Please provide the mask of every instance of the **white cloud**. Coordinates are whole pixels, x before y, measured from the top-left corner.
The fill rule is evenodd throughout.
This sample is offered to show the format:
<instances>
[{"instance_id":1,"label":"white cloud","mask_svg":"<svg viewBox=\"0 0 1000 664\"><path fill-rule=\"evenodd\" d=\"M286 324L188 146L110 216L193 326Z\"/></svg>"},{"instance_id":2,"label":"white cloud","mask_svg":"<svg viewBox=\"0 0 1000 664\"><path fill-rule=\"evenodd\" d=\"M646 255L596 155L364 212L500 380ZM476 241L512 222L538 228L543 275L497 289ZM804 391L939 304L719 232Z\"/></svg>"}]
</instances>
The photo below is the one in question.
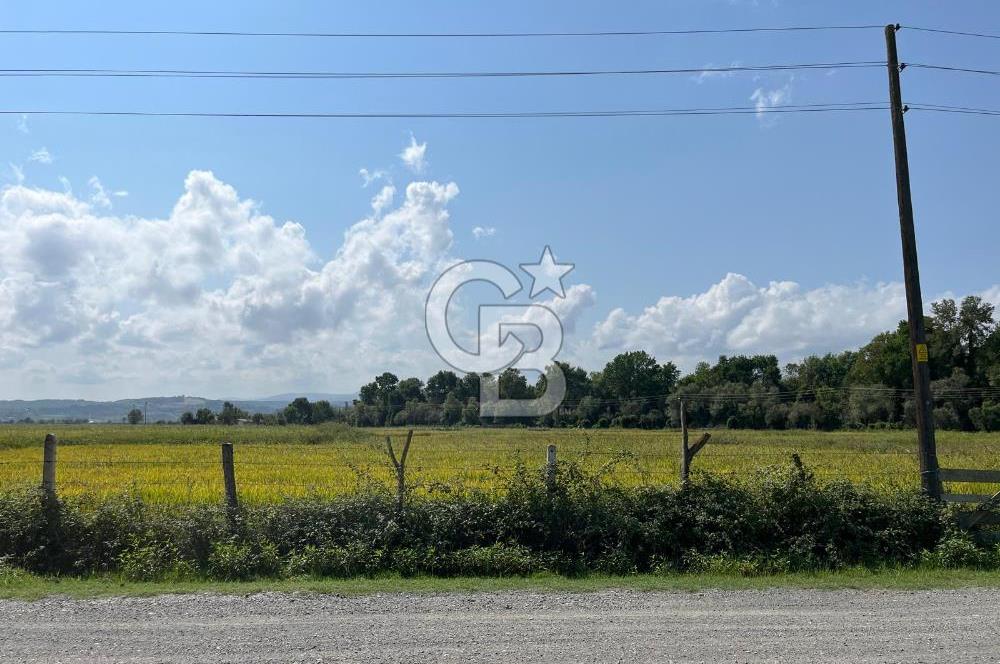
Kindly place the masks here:
<instances>
[{"instance_id":1,"label":"white cloud","mask_svg":"<svg viewBox=\"0 0 1000 664\"><path fill-rule=\"evenodd\" d=\"M29 134L30 132L28 121L28 114L21 113L18 119L17 126L18 131L23 134Z\"/></svg>"},{"instance_id":2,"label":"white cloud","mask_svg":"<svg viewBox=\"0 0 1000 664\"><path fill-rule=\"evenodd\" d=\"M46 147L43 147L32 152L28 159L29 161L44 164L51 164L53 161L53 157Z\"/></svg>"},{"instance_id":3,"label":"white cloud","mask_svg":"<svg viewBox=\"0 0 1000 664\"><path fill-rule=\"evenodd\" d=\"M472 229L472 233L475 239L478 240L494 236L496 233L496 227L487 227L477 226Z\"/></svg>"},{"instance_id":4,"label":"white cloud","mask_svg":"<svg viewBox=\"0 0 1000 664\"><path fill-rule=\"evenodd\" d=\"M733 71L718 71L725 68L724 66L718 66L708 62L702 69L707 70L716 70L714 71L702 71L691 77L694 82L701 84L710 79L725 79L734 77L737 72ZM733 61L728 67L739 67L742 63L739 61Z\"/></svg>"},{"instance_id":5,"label":"white cloud","mask_svg":"<svg viewBox=\"0 0 1000 664\"><path fill-rule=\"evenodd\" d=\"M112 204L108 193L97 176L93 176L87 181L92 190L90 201L92 204L102 208L111 208Z\"/></svg>"},{"instance_id":6,"label":"white cloud","mask_svg":"<svg viewBox=\"0 0 1000 664\"><path fill-rule=\"evenodd\" d=\"M399 157L408 168L415 173L419 174L425 171L427 164L426 157L427 143L417 143L416 138L411 134L409 145L400 153Z\"/></svg>"},{"instance_id":7,"label":"white cloud","mask_svg":"<svg viewBox=\"0 0 1000 664\"><path fill-rule=\"evenodd\" d=\"M396 191L394 186L390 185L385 185L371 200L371 205L375 216L380 216L384 210L388 208L392 204Z\"/></svg>"},{"instance_id":8,"label":"white cloud","mask_svg":"<svg viewBox=\"0 0 1000 664\"><path fill-rule=\"evenodd\" d=\"M980 297L984 300L991 303L999 310L1000 310L1000 285L995 285L990 288L980 293ZM998 315L994 317L1000 317L1000 311L997 311Z\"/></svg>"},{"instance_id":9,"label":"white cloud","mask_svg":"<svg viewBox=\"0 0 1000 664\"><path fill-rule=\"evenodd\" d=\"M322 386L350 390L388 366L404 374L423 375L440 367L440 361L430 352L423 328L423 305L431 279L455 259L450 254L453 241L448 205L459 193L456 183L410 182L396 203L387 189L373 204L377 213L350 226L339 249L327 260L321 260L307 241L303 227L293 222L278 223L209 172L192 171L174 208L163 218L117 217L108 212L109 194L97 178L91 180L92 196L84 201L70 193L10 185L0 189L0 362L19 363L17 369L3 369L0 396L66 396L117 397L141 392L227 394ZM62 379L71 366L88 379L85 394Z\"/></svg>"},{"instance_id":10,"label":"white cloud","mask_svg":"<svg viewBox=\"0 0 1000 664\"><path fill-rule=\"evenodd\" d=\"M754 102L757 118L763 121L773 120L773 118L767 118L768 110L780 106L785 105L791 100L791 81L780 88L768 89L761 87L756 88L754 92L750 95L750 100Z\"/></svg>"},{"instance_id":11,"label":"white cloud","mask_svg":"<svg viewBox=\"0 0 1000 664\"><path fill-rule=\"evenodd\" d=\"M384 170L379 169L372 171L366 168L362 168L358 170L363 182L362 187L366 188L377 181L383 179L388 179L388 173Z\"/></svg>"},{"instance_id":12,"label":"white cloud","mask_svg":"<svg viewBox=\"0 0 1000 664\"><path fill-rule=\"evenodd\" d=\"M807 290L790 281L774 282L760 288L744 276L731 273L704 292L685 297L665 296L638 314L630 314L619 308L595 325L589 352L604 357L626 349L644 348L664 359L671 359L688 370L699 360L710 360L721 354L746 353L774 353L784 360L792 360L806 355L857 347L867 342L874 334L893 328L905 314L905 293L901 283L833 285Z\"/></svg>"}]
</instances>

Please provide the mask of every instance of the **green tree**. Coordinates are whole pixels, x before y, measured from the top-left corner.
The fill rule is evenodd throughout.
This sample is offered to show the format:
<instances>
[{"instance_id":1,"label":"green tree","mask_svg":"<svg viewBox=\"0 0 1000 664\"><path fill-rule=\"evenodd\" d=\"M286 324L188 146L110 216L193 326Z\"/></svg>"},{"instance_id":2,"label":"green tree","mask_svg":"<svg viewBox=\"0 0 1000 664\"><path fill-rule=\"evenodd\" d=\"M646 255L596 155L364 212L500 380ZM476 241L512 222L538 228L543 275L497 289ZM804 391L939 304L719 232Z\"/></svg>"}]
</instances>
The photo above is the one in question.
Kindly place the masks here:
<instances>
[{"instance_id":1,"label":"green tree","mask_svg":"<svg viewBox=\"0 0 1000 664\"><path fill-rule=\"evenodd\" d=\"M328 400L319 400L311 405L312 412L311 415L311 419L312 423L317 424L334 420L337 414Z\"/></svg>"},{"instance_id":2,"label":"green tree","mask_svg":"<svg viewBox=\"0 0 1000 664\"><path fill-rule=\"evenodd\" d=\"M445 424L452 425L457 424L462 421L463 411L462 403L458 399L454 392L449 392L445 398L443 404L443 408L442 419Z\"/></svg>"},{"instance_id":3,"label":"green tree","mask_svg":"<svg viewBox=\"0 0 1000 664\"><path fill-rule=\"evenodd\" d=\"M206 425L215 423L216 418L214 413L207 408L201 408L196 411L195 416L195 422L200 425Z\"/></svg>"},{"instance_id":4,"label":"green tree","mask_svg":"<svg viewBox=\"0 0 1000 664\"><path fill-rule=\"evenodd\" d=\"M223 407L218 416L218 421L222 424L229 426L236 424L241 419L246 419L248 414L244 411L230 402L226 401L223 405Z\"/></svg>"},{"instance_id":5,"label":"green tree","mask_svg":"<svg viewBox=\"0 0 1000 664\"><path fill-rule=\"evenodd\" d=\"M127 422L132 425L137 425L143 423L143 414L141 410L137 408L133 408L128 412L127 417Z\"/></svg>"},{"instance_id":6,"label":"green tree","mask_svg":"<svg viewBox=\"0 0 1000 664\"><path fill-rule=\"evenodd\" d=\"M285 407L283 412L286 420L289 424L296 424L307 425L313 423L313 412L312 405L306 397L298 397Z\"/></svg>"},{"instance_id":7,"label":"green tree","mask_svg":"<svg viewBox=\"0 0 1000 664\"><path fill-rule=\"evenodd\" d=\"M606 365L597 378L601 387L611 398L623 400L659 396L664 396L673 390L679 377L679 371L673 363L658 364L655 358L644 351L632 351L619 354Z\"/></svg>"},{"instance_id":8,"label":"green tree","mask_svg":"<svg viewBox=\"0 0 1000 664\"><path fill-rule=\"evenodd\" d=\"M443 370L436 373L428 379L424 391L428 402L435 404L440 404L444 402L448 394L454 392L459 384L459 377L452 371Z\"/></svg>"}]
</instances>

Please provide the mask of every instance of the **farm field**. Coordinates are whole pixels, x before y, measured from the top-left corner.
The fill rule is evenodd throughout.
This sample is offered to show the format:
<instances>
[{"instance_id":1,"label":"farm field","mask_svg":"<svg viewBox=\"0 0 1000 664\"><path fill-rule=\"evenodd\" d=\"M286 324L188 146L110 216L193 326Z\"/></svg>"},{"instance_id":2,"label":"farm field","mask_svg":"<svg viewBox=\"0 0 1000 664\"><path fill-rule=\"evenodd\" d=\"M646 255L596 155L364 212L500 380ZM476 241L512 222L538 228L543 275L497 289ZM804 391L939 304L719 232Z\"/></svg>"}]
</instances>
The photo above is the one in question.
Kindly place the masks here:
<instances>
[{"instance_id":1,"label":"farm field","mask_svg":"<svg viewBox=\"0 0 1000 664\"><path fill-rule=\"evenodd\" d=\"M252 503L267 503L290 497L343 495L373 487L390 488L395 480L385 450L385 435L391 435L398 453L407 432L403 429L353 429L339 425L312 427L248 427L85 425L74 426L10 425L0 428L0 490L36 485L41 478L42 442L50 430L59 438L57 484L61 496L90 495L97 497L128 492L155 503L218 502L223 492L219 442L234 442L236 474L241 500ZM541 468L549 443L557 446L559 461L575 461L606 483L627 486L677 484L680 433L676 430L493 429L489 428L430 429L416 429L407 465L407 478L417 495L430 495L458 488L493 490L522 463L529 468ZM821 481L841 478L887 491L919 485L913 431L755 431L718 429L693 464L693 471L750 479L759 468L788 463L795 452ZM1000 433L969 433L938 431L938 451L942 467L1000 469ZM986 493L1000 486L950 484L946 490L957 493ZM691 441L696 441L702 432L691 430Z\"/></svg>"}]
</instances>

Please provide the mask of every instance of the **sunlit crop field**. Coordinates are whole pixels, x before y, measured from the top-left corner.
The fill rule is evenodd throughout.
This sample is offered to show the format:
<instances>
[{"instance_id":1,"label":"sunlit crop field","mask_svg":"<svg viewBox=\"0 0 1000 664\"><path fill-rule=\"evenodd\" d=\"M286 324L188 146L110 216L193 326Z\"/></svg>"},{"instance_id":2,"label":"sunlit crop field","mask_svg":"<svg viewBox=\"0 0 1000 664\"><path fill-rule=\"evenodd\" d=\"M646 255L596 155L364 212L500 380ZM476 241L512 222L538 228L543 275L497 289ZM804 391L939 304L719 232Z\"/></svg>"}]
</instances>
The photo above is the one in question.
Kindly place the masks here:
<instances>
[{"instance_id":1,"label":"sunlit crop field","mask_svg":"<svg viewBox=\"0 0 1000 664\"><path fill-rule=\"evenodd\" d=\"M10 425L0 428L0 490L40 483L43 439L49 430L59 438L57 484L61 496L133 493L151 502L216 502L223 497L220 442L233 441L239 496L245 502L272 502L288 497L343 495L365 489L394 487L394 476L385 449L385 436L390 435L399 453L406 430L355 430L340 426L306 427L273 427L129 426L119 425L59 426ZM519 464L539 470L545 462L547 444L556 444L559 461L577 462L605 483L625 486L675 484L678 480L680 433L676 430L419 429L415 432L407 464L407 479L417 496L459 489L498 490ZM778 464L788 464L794 452L822 481L842 478L885 490L919 485L913 431L856 431L844 432L711 430L711 441L693 462L693 473L705 472L750 479L757 470ZM1000 469L1000 434L938 432L939 457L942 467ZM991 493L1000 487L952 484L946 490L958 493ZM703 432L691 431L692 443Z\"/></svg>"}]
</instances>

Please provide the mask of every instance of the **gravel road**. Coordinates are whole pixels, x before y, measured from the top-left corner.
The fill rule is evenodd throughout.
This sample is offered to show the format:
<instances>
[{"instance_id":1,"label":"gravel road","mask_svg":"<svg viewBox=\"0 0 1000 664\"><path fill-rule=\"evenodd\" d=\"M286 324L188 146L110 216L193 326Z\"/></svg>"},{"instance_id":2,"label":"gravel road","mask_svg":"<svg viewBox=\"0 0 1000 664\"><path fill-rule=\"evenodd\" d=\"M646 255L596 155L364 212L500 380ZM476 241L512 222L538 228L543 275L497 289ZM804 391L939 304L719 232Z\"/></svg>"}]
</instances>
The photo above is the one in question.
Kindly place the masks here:
<instances>
[{"instance_id":1,"label":"gravel road","mask_svg":"<svg viewBox=\"0 0 1000 664\"><path fill-rule=\"evenodd\" d=\"M1000 662L1000 592L986 589L927 591L820 591L777 589L762 591L649 592L611 591L578 594L527 592L423 595L391 594L351 597L305 594L266 593L242 597L210 594L80 600L52 598L34 602L0 601L0 662L519 662L863 662Z\"/></svg>"}]
</instances>

